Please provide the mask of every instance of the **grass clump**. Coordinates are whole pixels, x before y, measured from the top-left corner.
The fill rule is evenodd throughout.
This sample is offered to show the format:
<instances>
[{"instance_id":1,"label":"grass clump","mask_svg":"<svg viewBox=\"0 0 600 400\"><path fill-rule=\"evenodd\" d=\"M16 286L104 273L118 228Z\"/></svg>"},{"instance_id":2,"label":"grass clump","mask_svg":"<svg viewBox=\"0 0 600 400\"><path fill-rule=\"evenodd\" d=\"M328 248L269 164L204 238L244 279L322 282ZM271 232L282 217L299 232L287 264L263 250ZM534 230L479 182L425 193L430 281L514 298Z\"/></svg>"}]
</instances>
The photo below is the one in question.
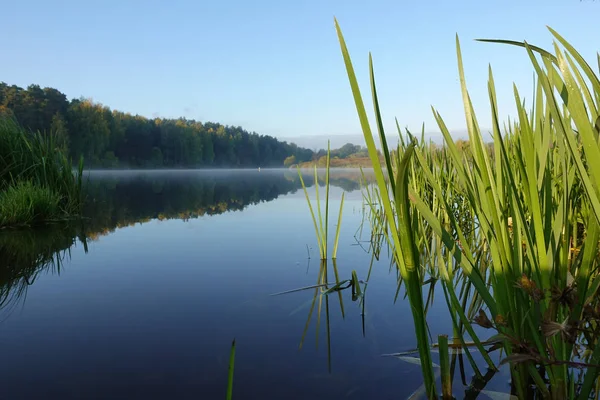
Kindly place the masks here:
<instances>
[{"instance_id":1,"label":"grass clump","mask_svg":"<svg viewBox=\"0 0 600 400\"><path fill-rule=\"evenodd\" d=\"M80 215L82 203L82 174L83 164L81 159L76 173L74 172L70 161L60 149L52 132L45 134L30 132L20 127L14 119L0 117L0 228L37 225L58 220L65 220Z\"/></svg>"},{"instance_id":2,"label":"grass clump","mask_svg":"<svg viewBox=\"0 0 600 400\"><path fill-rule=\"evenodd\" d=\"M60 207L61 196L50 189L46 187L38 186L33 185L30 181L22 181L10 186L0 194L0 226L35 225L45 221L60 219L62 215Z\"/></svg>"},{"instance_id":3,"label":"grass clump","mask_svg":"<svg viewBox=\"0 0 600 400\"><path fill-rule=\"evenodd\" d=\"M446 145L440 149L399 130L400 143L396 149L388 149L379 108L372 61L370 65L371 88L378 134L387 164L382 168L348 50L336 20L336 27L347 72L360 121L378 183L369 195L375 202L372 215L385 215L374 222L382 225L400 275L399 284L404 283L411 305L427 396L432 399L438 397L425 316L428 304L423 304L423 285L440 283L452 320L453 346L461 346L477 377L482 375L466 344L473 343L491 371L505 364L510 366L512 393L520 398L570 399L596 396L600 367L600 303L598 298L600 258L600 139L599 134L600 78L584 59L562 36L550 29L555 41L554 54L526 43L498 40L485 41L520 46L532 64L537 80L532 107L527 109L516 86L513 93L519 117L501 129L491 67L489 72L488 89L493 126L493 144L485 144L467 88L458 37L456 43L459 74L469 141L467 148L459 149L438 111L432 110ZM502 360L496 365L488 355L495 350L502 351ZM484 341L478 337L474 324L491 333Z\"/></svg>"}]
</instances>

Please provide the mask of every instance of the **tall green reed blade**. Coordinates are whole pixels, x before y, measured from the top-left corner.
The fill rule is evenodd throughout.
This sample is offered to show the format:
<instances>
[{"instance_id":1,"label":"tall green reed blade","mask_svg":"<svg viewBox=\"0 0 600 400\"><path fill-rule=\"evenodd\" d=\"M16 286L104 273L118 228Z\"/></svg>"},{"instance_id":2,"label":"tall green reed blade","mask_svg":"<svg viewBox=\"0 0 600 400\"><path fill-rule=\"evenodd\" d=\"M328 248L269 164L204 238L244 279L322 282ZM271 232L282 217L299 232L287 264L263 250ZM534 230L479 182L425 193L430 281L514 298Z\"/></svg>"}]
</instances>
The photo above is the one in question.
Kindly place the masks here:
<instances>
[{"instance_id":1,"label":"tall green reed blade","mask_svg":"<svg viewBox=\"0 0 600 400\"><path fill-rule=\"evenodd\" d=\"M565 53L564 55L569 64L571 70L577 80L578 87L579 87L584 97L587 108L592 117L599 115L598 108L593 97L585 80L574 61L573 62L573 57L568 54L570 53Z\"/></svg>"},{"instance_id":2,"label":"tall green reed blade","mask_svg":"<svg viewBox=\"0 0 600 400\"><path fill-rule=\"evenodd\" d=\"M517 267L513 275L525 273L535 276L539 271L539 260L533 251L528 252L527 258L530 266L534 269L531 273L524 269L517 268L525 263L523 259L522 248L522 243L527 243L527 248L534 249L534 241L531 230L522 228L527 226L526 206L519 195L519 190L517 181L518 177L509 170L510 161L508 155L507 149L500 135L497 144L500 150L502 164L502 168L506 171L506 186L508 193L510 193L509 203L513 222L512 229L514 237L513 240L513 256ZM534 323L530 312L525 312L525 320L529 325L532 332L536 332L538 323ZM534 334L533 340L541 354L544 350L541 338ZM489 100L494 108L497 101L492 93ZM517 160L521 160L519 164L523 164L519 155L516 155ZM533 378L537 380L542 379L536 374ZM538 278L538 282L541 282L541 278ZM489 85L493 85L492 80Z\"/></svg>"},{"instance_id":3,"label":"tall green reed blade","mask_svg":"<svg viewBox=\"0 0 600 400\"><path fill-rule=\"evenodd\" d=\"M521 42L517 41L500 39L474 39L481 42L483 42L514 45L515 46L525 47L525 42ZM534 51L538 52L543 56L548 58L556 62L555 56L551 53L539 47L531 45L530 48Z\"/></svg>"},{"instance_id":4,"label":"tall green reed blade","mask_svg":"<svg viewBox=\"0 0 600 400\"><path fill-rule=\"evenodd\" d=\"M590 197L595 214L600 216L600 203L598 199L598 195L590 191L592 184L588 177L587 171L583 164L573 137L569 135L556 101L548 75L543 72L533 53L535 51L540 53L559 67L563 75L570 85L566 85L566 89L570 95L576 96L574 100L565 102L571 113L575 112L575 123L580 131L584 144L585 151L593 153L587 157L588 162L592 158L591 175L597 183L600 178L600 151L597 140L594 144L593 128L589 122L589 117L585 118L585 110L582 106L581 92L570 72L564 57L557 50L557 56L552 55L546 51L540 52L539 48L530 45L526 42L516 42L487 39L482 41L510 44L525 48L541 83L550 107L552 117L557 121L563 122L555 125L566 140L584 184L585 189ZM591 83L596 98L596 102L600 104L600 80L580 54L566 40L550 27L547 27L550 31L576 60ZM563 89L558 93L566 93Z\"/></svg>"},{"instance_id":5,"label":"tall green reed blade","mask_svg":"<svg viewBox=\"0 0 600 400\"><path fill-rule=\"evenodd\" d=\"M555 31L555 30L548 26L548 29L553 35L567 50L575 59L578 63L590 81L592 85L594 92L596 96L596 101L600 104L600 80L589 65L581 55L576 50L571 44Z\"/></svg>"},{"instance_id":6,"label":"tall green reed blade","mask_svg":"<svg viewBox=\"0 0 600 400\"><path fill-rule=\"evenodd\" d=\"M396 180L396 187L395 198L400 240L401 251L399 252L402 257L400 264L404 266L401 270L409 295L409 301L411 305L419 349L420 358L422 362L425 383L429 397L436 396L435 382L429 345L422 293L419 253L415 240L410 209L408 174L410 161L416 144L412 142L406 149L399 165Z\"/></svg>"},{"instance_id":7,"label":"tall green reed blade","mask_svg":"<svg viewBox=\"0 0 600 400\"><path fill-rule=\"evenodd\" d=\"M327 259L327 242L326 231L323 225L323 216L321 210L321 204L319 194L318 175L317 164L314 167L315 191L316 200L317 208L317 214L319 225L319 237L321 241L321 251L322 249L321 257L322 261Z\"/></svg>"},{"instance_id":8,"label":"tall green reed blade","mask_svg":"<svg viewBox=\"0 0 600 400\"><path fill-rule=\"evenodd\" d=\"M452 391L452 377L450 371L449 361L448 340L448 335L439 335L438 337L440 360L441 373L442 387L442 396L443 400L453 400Z\"/></svg>"},{"instance_id":9,"label":"tall green reed blade","mask_svg":"<svg viewBox=\"0 0 600 400\"><path fill-rule=\"evenodd\" d=\"M232 398L233 384L234 372L235 356L236 344L235 339L233 339L231 347L230 355L228 372L228 376L227 393L226 398L227 400L231 400Z\"/></svg>"},{"instance_id":10,"label":"tall green reed blade","mask_svg":"<svg viewBox=\"0 0 600 400\"><path fill-rule=\"evenodd\" d=\"M330 143L328 139L327 153L326 158L326 175L325 184L326 188L325 209L325 228L324 233L325 259L327 258L327 254L328 250L327 246L328 236L328 227L329 205L330 178Z\"/></svg>"},{"instance_id":11,"label":"tall green reed blade","mask_svg":"<svg viewBox=\"0 0 600 400\"><path fill-rule=\"evenodd\" d=\"M456 35L456 47L459 75L465 116L475 163L478 167L475 171L473 188L475 192L472 198L477 200L475 210L481 210L477 216L483 228L491 237L491 248L492 256L495 260L494 265L498 272L498 276L503 282L498 285L496 291L509 291L509 286L501 270L501 266L507 264L506 253L508 249L507 244L507 234L505 225L500 223L500 200L494 184L495 178L491 167L489 158L484 149L484 145L467 88L459 40Z\"/></svg>"},{"instance_id":12,"label":"tall green reed blade","mask_svg":"<svg viewBox=\"0 0 600 400\"><path fill-rule=\"evenodd\" d=\"M434 232L441 238L445 245L452 253L454 258L464 271L481 296L494 316L496 313L496 303L488 291L485 283L476 266L475 260L472 256L472 252L459 224L451 210L450 206L444 196L440 185L427 166L426 162L420 151L416 150L416 155L426 179L440 199L446 210L451 226L456 230L462 250L456 243L448 231L443 228L437 217L433 214L429 208L419 197L415 191L411 192L411 198L415 206L419 211L421 215L429 224Z\"/></svg>"},{"instance_id":13,"label":"tall green reed blade","mask_svg":"<svg viewBox=\"0 0 600 400\"><path fill-rule=\"evenodd\" d=\"M343 191L341 199L339 212L338 219L335 236L334 242L334 246L332 255L332 259L336 259L339 240L340 231L342 219L343 208L344 202L345 194Z\"/></svg>"},{"instance_id":14,"label":"tall green reed blade","mask_svg":"<svg viewBox=\"0 0 600 400\"><path fill-rule=\"evenodd\" d=\"M509 326L516 330L517 337L521 337L521 317L514 300L514 280L511 261L513 256L507 226L502 217L504 200L499 197L496 183L496 176L492 170L488 156L483 150L483 143L466 85L459 42L457 36L456 45L462 94L467 125L473 148L473 160L476 167L473 171L474 183L472 188L477 200L473 205L484 234L488 237L492 260L494 285L493 290L498 306L498 311L503 318L510 318ZM513 377L519 396L524 397L527 390L526 374L523 365L515 365L513 369ZM543 250L538 249L538 256L542 257L540 264L547 268L545 245L538 237L538 244ZM549 269L545 269L544 275L549 282ZM537 232L541 231L539 224Z\"/></svg>"},{"instance_id":15,"label":"tall green reed blade","mask_svg":"<svg viewBox=\"0 0 600 400\"><path fill-rule=\"evenodd\" d=\"M522 154L521 163L523 167L522 177L525 188L523 193L527 208L531 214L534 229L535 247L537 254L535 258L537 261L542 287L550 287L551 275L553 268L553 260L547 256L547 249L546 244L549 237L551 225L544 225L542 218L542 212L540 194L537 184L536 146L535 148L533 133L526 116L525 110L521 105L520 98L516 86L514 86L514 94L520 121L522 148Z\"/></svg>"},{"instance_id":16,"label":"tall green reed blade","mask_svg":"<svg viewBox=\"0 0 600 400\"><path fill-rule=\"evenodd\" d=\"M374 108L379 135L383 153L385 158L387 172L391 190L394 194L395 190L395 185L393 171L386 138L380 111L376 88L375 80L372 57L369 53L369 64L370 78Z\"/></svg>"},{"instance_id":17,"label":"tall green reed blade","mask_svg":"<svg viewBox=\"0 0 600 400\"><path fill-rule=\"evenodd\" d=\"M587 155L586 160L589 164L591 158L593 161L586 167L583 163L574 135L570 134L570 126L565 125L564 119L561 113L548 77L542 70L531 49L527 47L527 52L532 63L537 73L546 95L548 105L557 130L566 141L576 166L592 208L600 224L600 202L598 192L597 182L600 182L600 148L594 138L593 130L589 122L575 105L568 106L571 114L575 113L575 123L580 130L580 136L584 146L584 151ZM577 102L578 98L574 89L570 89L569 94L574 93L575 101L580 108L581 103ZM593 182L588 174L588 168L594 180ZM560 72L567 73L566 67Z\"/></svg>"},{"instance_id":18,"label":"tall green reed blade","mask_svg":"<svg viewBox=\"0 0 600 400\"><path fill-rule=\"evenodd\" d=\"M559 67L565 83L568 93L568 101L566 105L577 129L583 146L590 177L598 195L599 190L600 174L600 147L597 140L597 135L594 128L594 122L598 115L593 115L592 121L590 121L590 116L587 112L581 90L569 67L564 57L556 46L557 55ZM600 84L595 90L600 94ZM593 73L590 68L590 73Z\"/></svg>"},{"instance_id":19,"label":"tall green reed blade","mask_svg":"<svg viewBox=\"0 0 600 400\"><path fill-rule=\"evenodd\" d=\"M398 218L402 235L397 229L389 193L386 184L376 148L350 57L340 28L336 18L335 25L350 84L353 94L358 114L379 189L392 239L395 253L395 258L400 268L400 272L407 284L419 350L424 381L428 397L432 399L437 397L435 379L429 345L419 273L419 261L410 225L407 173L406 166L410 160L414 143L402 160L403 164L399 168L395 191L393 193L399 214Z\"/></svg>"}]
</instances>

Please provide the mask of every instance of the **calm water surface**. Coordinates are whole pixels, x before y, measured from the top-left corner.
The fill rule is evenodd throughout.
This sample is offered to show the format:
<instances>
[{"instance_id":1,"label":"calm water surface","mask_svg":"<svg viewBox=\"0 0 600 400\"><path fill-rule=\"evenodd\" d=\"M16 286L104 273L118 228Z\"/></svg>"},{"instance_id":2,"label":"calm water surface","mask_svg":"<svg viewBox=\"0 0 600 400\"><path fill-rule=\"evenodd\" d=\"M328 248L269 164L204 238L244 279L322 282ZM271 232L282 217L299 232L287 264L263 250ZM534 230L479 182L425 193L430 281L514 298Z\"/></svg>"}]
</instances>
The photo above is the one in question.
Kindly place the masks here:
<instances>
[{"instance_id":1,"label":"calm water surface","mask_svg":"<svg viewBox=\"0 0 600 400\"><path fill-rule=\"evenodd\" d=\"M0 352L0 399L224 399L231 339L237 339L234 398L319 399L405 399L421 385L420 366L382 355L416 348L410 311L406 301L393 302L397 280L385 251L374 264L366 300L364 324L358 300L353 303L350 289L342 291L342 305L338 296L329 296L310 313L314 289L276 296L270 294L316 284L320 267L315 235L306 200L295 171L201 171L91 172L87 188L86 220L82 225L34 232L13 232L0 234ZM331 227L336 226L341 194L346 191L337 264L340 279L349 279L353 269L365 280L372 257L368 251L368 223L361 229L363 202L357 171L339 171L332 174ZM452 333L444 305L430 311L431 334ZM315 195L312 177L305 177L312 200ZM506 379L495 386L506 390ZM466 389L459 386L457 396ZM332 263L327 265L332 278Z\"/></svg>"}]
</instances>

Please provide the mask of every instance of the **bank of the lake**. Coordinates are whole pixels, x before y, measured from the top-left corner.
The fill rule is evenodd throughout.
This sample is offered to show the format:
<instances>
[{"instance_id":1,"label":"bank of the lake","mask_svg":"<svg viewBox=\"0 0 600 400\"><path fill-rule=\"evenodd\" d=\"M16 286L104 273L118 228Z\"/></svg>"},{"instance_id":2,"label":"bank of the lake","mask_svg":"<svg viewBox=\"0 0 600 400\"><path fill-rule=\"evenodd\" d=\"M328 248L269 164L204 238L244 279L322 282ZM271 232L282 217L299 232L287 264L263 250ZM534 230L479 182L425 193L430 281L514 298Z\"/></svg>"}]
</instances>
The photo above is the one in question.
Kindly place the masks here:
<instances>
[{"instance_id":1,"label":"bank of the lake","mask_svg":"<svg viewBox=\"0 0 600 400\"><path fill-rule=\"evenodd\" d=\"M0 228L29 227L72 219L80 215L82 203L81 191L82 187L81 173L83 165L80 161L78 171L73 171L71 164L60 147L56 143L52 134L44 135L23 129L14 119L0 117Z\"/></svg>"}]
</instances>

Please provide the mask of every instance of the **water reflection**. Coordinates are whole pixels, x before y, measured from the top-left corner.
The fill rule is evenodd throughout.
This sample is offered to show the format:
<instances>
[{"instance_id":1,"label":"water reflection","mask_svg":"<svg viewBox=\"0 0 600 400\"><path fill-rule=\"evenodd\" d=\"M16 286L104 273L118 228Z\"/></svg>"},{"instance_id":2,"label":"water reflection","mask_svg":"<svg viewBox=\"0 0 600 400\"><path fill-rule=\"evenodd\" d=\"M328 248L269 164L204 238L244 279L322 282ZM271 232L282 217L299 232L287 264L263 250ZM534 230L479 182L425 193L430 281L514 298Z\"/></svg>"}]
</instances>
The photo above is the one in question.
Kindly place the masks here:
<instances>
[{"instance_id":1,"label":"water reflection","mask_svg":"<svg viewBox=\"0 0 600 400\"><path fill-rule=\"evenodd\" d=\"M274 200L280 196L298 191L302 186L296 170L264 170L260 172L252 170L189 171L90 171L86 189L87 199L83 214L89 219L86 223L86 232L91 239L111 232L118 228L149 221L153 219L163 220L176 219L187 220L207 215L216 215L231 211L240 211L251 205ZM330 179L331 185L342 188L346 192L360 190L363 177L357 169L341 169L332 171ZM303 177L306 186L314 186L314 173L304 170ZM319 181L323 181L324 171L319 171ZM368 171L365 175L367 181L373 177Z\"/></svg>"},{"instance_id":2,"label":"water reflection","mask_svg":"<svg viewBox=\"0 0 600 400\"><path fill-rule=\"evenodd\" d=\"M96 239L120 228L146 222L155 219L162 220L177 219L185 221L207 215L216 215L231 211L240 211L252 205L275 200L280 196L300 190L302 186L296 170L263 170L259 173L253 170L187 171L89 171L86 186L86 202L84 208L84 219L76 224L51 226L34 230L0 231L0 310L11 309L25 299L28 287L32 285L41 272L60 273L62 263L70 254L69 249L79 241L87 254L87 241ZM341 170L332 171L330 181L332 186L337 186L348 192L360 189L362 177L358 170ZM314 172L304 171L303 181L309 187L314 185ZM323 182L324 171L319 171L319 180Z\"/></svg>"},{"instance_id":3,"label":"water reflection","mask_svg":"<svg viewBox=\"0 0 600 400\"><path fill-rule=\"evenodd\" d=\"M386 259L370 277L374 255L350 244L362 217L352 210L361 208L361 192L347 196L337 266L331 260L325 269L314 257L309 272L304 262L310 254L305 245L314 243L311 221L296 171L267 171L256 172L100 173L90 173L85 225L38 232L0 234L2 306L11 309L27 297L27 308L13 314L0 328L0 342L5 343L6 361L0 368L3 391L11 398L36 398L50 390L55 398L115 398L115 392L125 398L222 398L227 374L227 356L232 337L237 338L236 391L250 398L398 398L415 387L397 387L398 376L413 384L419 380L418 366L401 364L380 355L412 344L412 331L405 327L409 311L405 304L392 305L395 280L388 275ZM332 174L332 198L360 188L359 172L352 175ZM139 226L118 231L90 244L89 254L74 248L68 269L61 273L73 245L116 229L133 223ZM377 287L368 290L370 314L364 312L366 286L361 282L362 297L347 283L355 269L358 278ZM287 296L269 297L268 293L315 284L315 280L329 285ZM360 242L370 237L370 227L366 223L364 235L357 235ZM187 223L176 221L160 223L156 219L189 219ZM313 185L312 174L305 175L305 183ZM218 218L197 218L220 213ZM61 272L60 280L49 275Z\"/></svg>"},{"instance_id":4,"label":"water reflection","mask_svg":"<svg viewBox=\"0 0 600 400\"><path fill-rule=\"evenodd\" d=\"M87 242L85 236L81 234L81 229L71 225L58 225L34 230L0 231L0 310L11 310L25 299L28 287L32 286L40 273L45 272L60 274L61 265L70 254L69 249L79 240L87 253Z\"/></svg>"}]
</instances>

